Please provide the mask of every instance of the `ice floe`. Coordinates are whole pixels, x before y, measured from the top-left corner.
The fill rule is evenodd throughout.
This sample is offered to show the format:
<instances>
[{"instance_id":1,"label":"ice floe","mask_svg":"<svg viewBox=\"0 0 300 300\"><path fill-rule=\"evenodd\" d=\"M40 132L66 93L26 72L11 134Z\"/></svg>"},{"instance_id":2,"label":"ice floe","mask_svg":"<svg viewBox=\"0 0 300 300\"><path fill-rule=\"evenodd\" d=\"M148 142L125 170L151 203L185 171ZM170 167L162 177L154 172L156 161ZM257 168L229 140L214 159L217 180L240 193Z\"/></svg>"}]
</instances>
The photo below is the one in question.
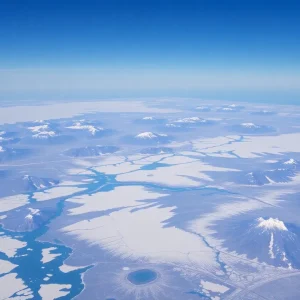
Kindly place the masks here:
<instances>
[{"instance_id":1,"label":"ice floe","mask_svg":"<svg viewBox=\"0 0 300 300\"><path fill-rule=\"evenodd\" d=\"M4 260L0 259L0 275L11 272L13 269L17 267L18 266L6 260ZM1 247L0 249L1 251Z\"/></svg>"},{"instance_id":2,"label":"ice floe","mask_svg":"<svg viewBox=\"0 0 300 300\"><path fill-rule=\"evenodd\" d=\"M71 196L71 195L84 190L84 188L80 188L73 186L58 186L60 187L55 187L47 190L43 192L35 192L32 197L38 201L47 201L49 200L67 196Z\"/></svg>"},{"instance_id":3,"label":"ice floe","mask_svg":"<svg viewBox=\"0 0 300 300\"><path fill-rule=\"evenodd\" d=\"M16 273L10 273L0 277L1 295L1 299L7 299L9 298L23 300L28 299L33 299L32 292L24 283L22 279L18 278ZM15 297L11 297L15 294L18 295Z\"/></svg>"},{"instance_id":4,"label":"ice floe","mask_svg":"<svg viewBox=\"0 0 300 300\"><path fill-rule=\"evenodd\" d=\"M60 253L51 253L58 248L54 247L48 247L50 248L46 248L42 249L42 260L41 258L42 263L46 263L50 262L56 258L57 257L61 255Z\"/></svg>"},{"instance_id":5,"label":"ice floe","mask_svg":"<svg viewBox=\"0 0 300 300\"><path fill-rule=\"evenodd\" d=\"M72 215L84 214L85 213L99 211L104 211L112 209L128 207L132 207L144 205L148 203L141 201L148 199L155 199L166 196L166 194L149 191L143 186L121 186L107 192L103 192L97 193L90 195L84 195L76 197L71 198L66 201L79 204L81 204L81 206L69 209L68 213Z\"/></svg>"},{"instance_id":6,"label":"ice floe","mask_svg":"<svg viewBox=\"0 0 300 300\"><path fill-rule=\"evenodd\" d=\"M71 285L69 284L41 284L39 291L39 294L43 300L51 300L63 297L69 294L70 291L68 291L71 287Z\"/></svg>"},{"instance_id":7,"label":"ice floe","mask_svg":"<svg viewBox=\"0 0 300 300\"><path fill-rule=\"evenodd\" d=\"M19 194L17 195L9 196L1 198L0 199L0 212L5 212L25 205L29 203L28 196L28 195L23 194Z\"/></svg>"},{"instance_id":8,"label":"ice floe","mask_svg":"<svg viewBox=\"0 0 300 300\"><path fill-rule=\"evenodd\" d=\"M19 249L24 248L27 244L28 243L9 237L10 236L1 235L0 237L0 241L1 249L0 247L1 252L2 252L9 257L14 257Z\"/></svg>"},{"instance_id":9,"label":"ice floe","mask_svg":"<svg viewBox=\"0 0 300 300\"><path fill-rule=\"evenodd\" d=\"M190 263L188 256L191 252L203 253L193 260L193 265L197 264L203 268L217 268L213 250L207 247L205 243L195 235L175 227L165 227L163 223L174 215L173 211L174 207L160 208L156 207L147 208L134 211L130 208L128 208L113 212L108 215L88 220L84 220L62 228L61 231L79 240L85 241L91 245L96 245L108 251L113 255L123 258L135 259L146 258L151 262L179 263L186 264Z\"/></svg>"}]
</instances>

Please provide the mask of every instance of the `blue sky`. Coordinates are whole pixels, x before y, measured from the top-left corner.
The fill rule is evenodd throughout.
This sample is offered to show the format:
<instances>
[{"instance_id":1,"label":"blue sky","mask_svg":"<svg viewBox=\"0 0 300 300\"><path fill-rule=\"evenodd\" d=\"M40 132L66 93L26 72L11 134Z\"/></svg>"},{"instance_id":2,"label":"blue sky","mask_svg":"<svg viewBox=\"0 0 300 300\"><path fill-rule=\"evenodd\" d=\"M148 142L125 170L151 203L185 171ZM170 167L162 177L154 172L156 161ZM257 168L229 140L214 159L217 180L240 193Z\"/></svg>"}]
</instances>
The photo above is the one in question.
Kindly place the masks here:
<instances>
[{"instance_id":1,"label":"blue sky","mask_svg":"<svg viewBox=\"0 0 300 300\"><path fill-rule=\"evenodd\" d=\"M0 93L5 96L14 95L30 97L36 94L63 95L90 94L96 97L103 95L141 95L145 96L155 94L178 96L191 94L200 96L212 91L226 94L242 95L246 91L253 93L273 93L298 97L300 84L300 4L296 1L216 1L212 0L202 1L151 0L137 1L82 1L54 0L48 1L13 0L0 2Z\"/></svg>"}]
</instances>

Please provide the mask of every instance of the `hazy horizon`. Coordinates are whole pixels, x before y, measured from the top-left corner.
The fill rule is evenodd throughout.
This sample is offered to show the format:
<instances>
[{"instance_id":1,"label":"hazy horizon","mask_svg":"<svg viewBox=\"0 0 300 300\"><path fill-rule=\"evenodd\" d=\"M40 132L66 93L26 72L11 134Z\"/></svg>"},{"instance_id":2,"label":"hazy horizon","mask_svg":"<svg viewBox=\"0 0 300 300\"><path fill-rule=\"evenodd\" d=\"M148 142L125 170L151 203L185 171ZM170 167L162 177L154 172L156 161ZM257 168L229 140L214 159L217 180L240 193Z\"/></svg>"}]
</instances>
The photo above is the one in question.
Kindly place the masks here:
<instances>
[{"instance_id":1,"label":"hazy horizon","mask_svg":"<svg viewBox=\"0 0 300 300\"><path fill-rule=\"evenodd\" d=\"M95 1L87 2L83 1L62 2L58 1L9 1L0 3L0 100L11 99L20 100L29 99L72 98L76 99L81 98L128 97L166 96L175 97L203 97L236 101L273 101L283 103L296 103L300 97L300 44L299 40L300 24L298 20L300 7L297 1L274 1L270 2L252 1L150 1Z\"/></svg>"}]
</instances>

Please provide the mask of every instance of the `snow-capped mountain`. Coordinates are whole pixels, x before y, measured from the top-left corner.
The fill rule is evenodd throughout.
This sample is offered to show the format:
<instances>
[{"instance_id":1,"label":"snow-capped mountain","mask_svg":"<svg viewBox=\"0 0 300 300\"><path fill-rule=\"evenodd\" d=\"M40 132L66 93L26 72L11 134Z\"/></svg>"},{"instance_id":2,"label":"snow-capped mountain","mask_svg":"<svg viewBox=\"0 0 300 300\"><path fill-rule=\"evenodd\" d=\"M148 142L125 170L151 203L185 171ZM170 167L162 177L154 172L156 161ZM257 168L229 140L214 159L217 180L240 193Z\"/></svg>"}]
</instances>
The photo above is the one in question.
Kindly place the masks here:
<instances>
[{"instance_id":1,"label":"snow-capped mountain","mask_svg":"<svg viewBox=\"0 0 300 300\"><path fill-rule=\"evenodd\" d=\"M33 133L32 136L33 138L38 139L46 139L54 137L57 133L53 130L52 130L48 124L42 124L44 125L40 125L29 127L27 128Z\"/></svg>"},{"instance_id":2,"label":"snow-capped mountain","mask_svg":"<svg viewBox=\"0 0 300 300\"><path fill-rule=\"evenodd\" d=\"M166 127L171 128L179 128L182 126L180 124L168 123L167 122Z\"/></svg>"},{"instance_id":3,"label":"snow-capped mountain","mask_svg":"<svg viewBox=\"0 0 300 300\"><path fill-rule=\"evenodd\" d=\"M31 131L31 136L24 139L23 140L25 143L37 145L44 144L48 145L57 144L62 144L67 143L74 139L72 136L68 135L61 134L61 132L57 129L57 125L53 124L45 123L47 124L42 124L38 123L38 126L35 122L34 125L26 128Z\"/></svg>"},{"instance_id":4,"label":"snow-capped mountain","mask_svg":"<svg viewBox=\"0 0 300 300\"><path fill-rule=\"evenodd\" d=\"M16 231L23 232L36 230L44 225L54 216L56 212L55 208L46 207L38 208L25 207L19 211L18 215L13 215L12 217L8 216L5 220L4 224L6 228L12 229Z\"/></svg>"},{"instance_id":5,"label":"snow-capped mountain","mask_svg":"<svg viewBox=\"0 0 300 300\"><path fill-rule=\"evenodd\" d=\"M99 131L100 132L104 130L104 128L96 126L91 125L87 125L83 124L80 122L76 122L72 125L65 128L76 130L83 130L88 132L92 135L96 135Z\"/></svg>"},{"instance_id":6,"label":"snow-capped mountain","mask_svg":"<svg viewBox=\"0 0 300 300\"><path fill-rule=\"evenodd\" d=\"M27 128L34 133L41 132L39 131L44 131L49 129L49 125L48 124L45 124L41 125L37 125L29 127Z\"/></svg>"},{"instance_id":7,"label":"snow-capped mountain","mask_svg":"<svg viewBox=\"0 0 300 300\"><path fill-rule=\"evenodd\" d=\"M163 143L167 143L172 139L166 134L159 133L155 133L148 131L144 132L142 132L133 136L128 136L124 138L125 142L129 142L134 144L151 145L159 144Z\"/></svg>"},{"instance_id":8,"label":"snow-capped mountain","mask_svg":"<svg viewBox=\"0 0 300 300\"><path fill-rule=\"evenodd\" d=\"M266 176L265 172L261 171L253 171L245 174L245 178L241 178L242 183L246 184L255 185L259 185L259 186L271 183L273 182L273 180Z\"/></svg>"},{"instance_id":9,"label":"snow-capped mountain","mask_svg":"<svg viewBox=\"0 0 300 300\"><path fill-rule=\"evenodd\" d=\"M59 184L59 180L56 179L43 177L33 176L28 175L12 177L8 172L5 172L1 178L3 187L5 187L5 190L10 191L14 190L13 191L17 194L30 193L48 188L50 188Z\"/></svg>"},{"instance_id":10,"label":"snow-capped mountain","mask_svg":"<svg viewBox=\"0 0 300 300\"><path fill-rule=\"evenodd\" d=\"M293 177L299 172L300 172L300 162L292 158L289 159L281 160L275 163L271 164L271 168L267 173L267 174L273 181L278 182L285 182L290 181L292 177Z\"/></svg>"},{"instance_id":11,"label":"snow-capped mountain","mask_svg":"<svg viewBox=\"0 0 300 300\"><path fill-rule=\"evenodd\" d=\"M236 132L242 133L245 134L260 134L274 132L275 130L273 127L265 125L258 125L250 122L246 122L244 123L243 123L231 126L231 128L230 129Z\"/></svg>"},{"instance_id":12,"label":"snow-capped mountain","mask_svg":"<svg viewBox=\"0 0 300 300\"><path fill-rule=\"evenodd\" d=\"M151 116L146 116L140 119L135 120L134 122L142 125L143 124L152 125L150 124L156 125L165 123L165 120L163 119L158 118Z\"/></svg>"},{"instance_id":13,"label":"snow-capped mountain","mask_svg":"<svg viewBox=\"0 0 300 300\"><path fill-rule=\"evenodd\" d=\"M49 188L49 187L57 185L59 182L58 180L49 178L42 178L34 176L26 175L24 175L22 179L22 183L23 189L24 191L29 192L35 191L40 189Z\"/></svg>"},{"instance_id":14,"label":"snow-capped mountain","mask_svg":"<svg viewBox=\"0 0 300 300\"><path fill-rule=\"evenodd\" d=\"M194 116L195 117L191 117L181 118L176 120L171 123L167 123L165 126L165 129L169 131L185 131L183 130L193 129L199 126L208 125L210 125L214 124L214 121L201 118Z\"/></svg>"},{"instance_id":15,"label":"snow-capped mountain","mask_svg":"<svg viewBox=\"0 0 300 300\"><path fill-rule=\"evenodd\" d=\"M290 157L291 158L286 158L273 163L270 165L277 166L279 168L285 167L286 168L293 169L300 166L300 162L299 161L295 159Z\"/></svg>"},{"instance_id":16,"label":"snow-capped mountain","mask_svg":"<svg viewBox=\"0 0 300 300\"><path fill-rule=\"evenodd\" d=\"M217 111L222 112L237 112L242 110L243 108L244 110L244 106L237 105L233 104L229 105L227 105L217 108Z\"/></svg>"},{"instance_id":17,"label":"snow-capped mountain","mask_svg":"<svg viewBox=\"0 0 300 300\"><path fill-rule=\"evenodd\" d=\"M83 136L85 136L95 138L102 137L110 133L112 133L112 130L103 128L103 127L99 125L101 123L94 121L95 122L91 121L81 120L73 122L71 125L64 127L70 132L76 133L77 136L79 133Z\"/></svg>"},{"instance_id":18,"label":"snow-capped mountain","mask_svg":"<svg viewBox=\"0 0 300 300\"><path fill-rule=\"evenodd\" d=\"M37 218L41 215L39 209L28 208L29 212L30 213L25 216L25 225L26 231L31 231L35 229L35 222Z\"/></svg>"},{"instance_id":19,"label":"snow-capped mountain","mask_svg":"<svg viewBox=\"0 0 300 300\"><path fill-rule=\"evenodd\" d=\"M65 155L73 157L81 157L98 156L106 154L114 153L120 150L121 149L115 146L88 146L86 147L76 148L70 149L65 152Z\"/></svg>"},{"instance_id":20,"label":"snow-capped mountain","mask_svg":"<svg viewBox=\"0 0 300 300\"><path fill-rule=\"evenodd\" d=\"M184 118L176 120L175 123L187 123L191 124L192 122L192 124L207 123L207 120L197 117L186 117L188 118Z\"/></svg>"},{"instance_id":21,"label":"snow-capped mountain","mask_svg":"<svg viewBox=\"0 0 300 300\"><path fill-rule=\"evenodd\" d=\"M261 262L278 267L291 268L300 268L300 245L299 228L290 225L277 218L271 217L258 217L257 219L249 221L250 220L239 222L235 221L234 224L222 224L222 228L218 229L218 233L220 233L225 237L223 246L224 246L229 250L239 254L244 254L250 259L256 259Z\"/></svg>"},{"instance_id":22,"label":"snow-capped mountain","mask_svg":"<svg viewBox=\"0 0 300 300\"><path fill-rule=\"evenodd\" d=\"M55 136L57 134L53 131L41 131L37 133L32 136L33 138L42 139L47 139Z\"/></svg>"},{"instance_id":23,"label":"snow-capped mountain","mask_svg":"<svg viewBox=\"0 0 300 300\"><path fill-rule=\"evenodd\" d=\"M300 268L300 241L299 236L295 233L288 229L287 225L282 221L277 218L266 218L258 217L255 221L250 231L255 237L256 241L261 243L260 251L257 251L258 258L268 263L273 265L278 266L289 268Z\"/></svg>"},{"instance_id":24,"label":"snow-capped mountain","mask_svg":"<svg viewBox=\"0 0 300 300\"><path fill-rule=\"evenodd\" d=\"M279 161L274 163L268 164L267 169L261 170L256 170L249 172L243 172L243 175L239 174L236 179L237 183L255 185L262 185L280 183L291 181L294 176L300 171L300 163L292 158L291 159L287 159Z\"/></svg>"},{"instance_id":25,"label":"snow-capped mountain","mask_svg":"<svg viewBox=\"0 0 300 300\"><path fill-rule=\"evenodd\" d=\"M243 123L239 125L244 128L249 128L256 129L260 127L261 126L256 125L253 123Z\"/></svg>"},{"instance_id":26,"label":"snow-capped mountain","mask_svg":"<svg viewBox=\"0 0 300 300\"><path fill-rule=\"evenodd\" d=\"M287 165L296 166L300 164L295 160L291 158L291 159L288 160L283 162L284 165Z\"/></svg>"},{"instance_id":27,"label":"snow-capped mountain","mask_svg":"<svg viewBox=\"0 0 300 300\"><path fill-rule=\"evenodd\" d=\"M271 218L265 219L261 217L260 216L257 220L257 224L256 226L257 228L261 228L263 231L264 232L270 230L268 231L277 230L286 231L288 230L285 225L284 222L281 221L277 218Z\"/></svg>"},{"instance_id":28,"label":"snow-capped mountain","mask_svg":"<svg viewBox=\"0 0 300 300\"><path fill-rule=\"evenodd\" d=\"M167 135L155 134L151 132L142 132L144 133L137 134L135 137L135 138L140 139L155 139L159 137L160 136L165 136Z\"/></svg>"}]
</instances>

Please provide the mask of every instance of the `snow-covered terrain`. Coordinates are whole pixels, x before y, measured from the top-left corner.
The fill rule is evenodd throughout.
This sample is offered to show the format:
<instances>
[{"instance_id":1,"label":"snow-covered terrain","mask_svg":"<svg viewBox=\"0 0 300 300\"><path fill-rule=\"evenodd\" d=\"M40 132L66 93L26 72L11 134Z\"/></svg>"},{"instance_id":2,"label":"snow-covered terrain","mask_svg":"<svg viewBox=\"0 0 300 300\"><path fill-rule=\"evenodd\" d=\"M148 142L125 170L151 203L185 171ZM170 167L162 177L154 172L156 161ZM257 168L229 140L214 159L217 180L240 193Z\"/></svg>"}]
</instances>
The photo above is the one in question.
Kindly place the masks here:
<instances>
[{"instance_id":1,"label":"snow-covered terrain","mask_svg":"<svg viewBox=\"0 0 300 300\"><path fill-rule=\"evenodd\" d=\"M134 102L137 107L131 108L125 102L103 103L87 103L85 109L77 102L72 106L66 103L52 106L58 112L46 112L44 107L39 107L35 115L12 116L12 121L0 126L0 173L2 185L0 191L0 250L1 282L5 287L0 294L5 298L55 299L60 297L82 299L164 300L223 299L257 299L278 282L294 296L300 298L297 288L288 285L300 276L300 232L299 213L300 153L299 108L286 106L279 109L274 106L202 101L187 103L184 99L173 102L149 108L146 103ZM10 108L0 108L0 115L9 112ZM60 111L68 107L69 111Z\"/></svg>"}]
</instances>

